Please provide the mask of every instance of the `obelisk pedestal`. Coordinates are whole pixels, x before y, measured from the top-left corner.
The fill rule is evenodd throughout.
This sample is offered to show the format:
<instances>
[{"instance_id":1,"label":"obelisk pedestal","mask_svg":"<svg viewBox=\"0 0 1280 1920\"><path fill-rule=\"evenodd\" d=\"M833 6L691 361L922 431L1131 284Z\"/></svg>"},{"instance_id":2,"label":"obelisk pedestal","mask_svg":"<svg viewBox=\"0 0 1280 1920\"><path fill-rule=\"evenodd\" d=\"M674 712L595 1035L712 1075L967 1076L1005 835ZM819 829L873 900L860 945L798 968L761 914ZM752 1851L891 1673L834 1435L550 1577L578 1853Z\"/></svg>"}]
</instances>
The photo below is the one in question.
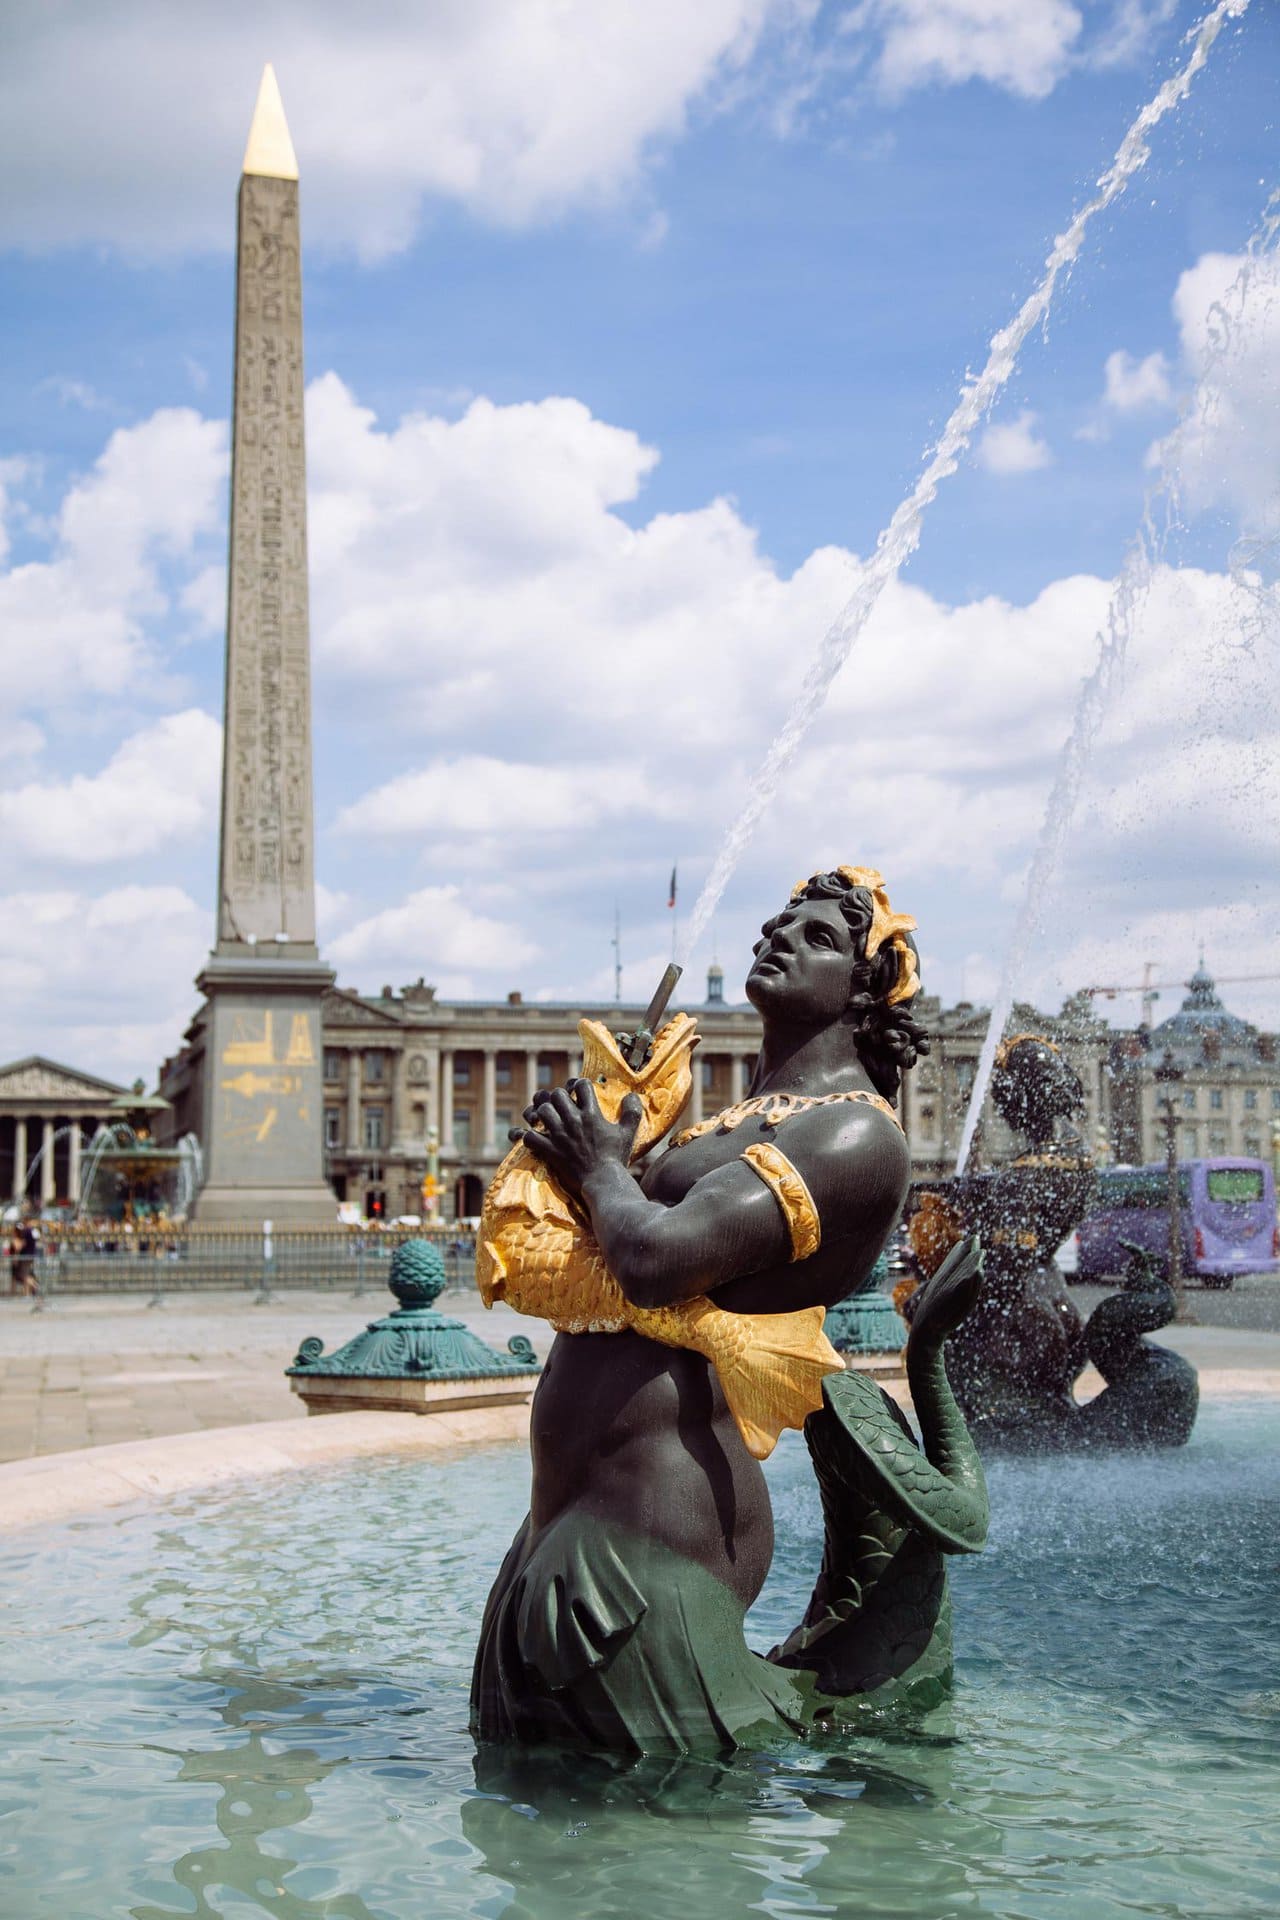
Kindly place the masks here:
<instances>
[{"instance_id":1,"label":"obelisk pedestal","mask_svg":"<svg viewBox=\"0 0 1280 1920\"><path fill-rule=\"evenodd\" d=\"M297 166L273 70L264 71L239 189L229 568L220 854L216 943L196 985L205 994L202 1139L206 1179L193 1213L200 1224L266 1218L278 1223L332 1222L337 1203L323 1176L321 998L335 976L319 959L315 932L302 315Z\"/></svg>"}]
</instances>

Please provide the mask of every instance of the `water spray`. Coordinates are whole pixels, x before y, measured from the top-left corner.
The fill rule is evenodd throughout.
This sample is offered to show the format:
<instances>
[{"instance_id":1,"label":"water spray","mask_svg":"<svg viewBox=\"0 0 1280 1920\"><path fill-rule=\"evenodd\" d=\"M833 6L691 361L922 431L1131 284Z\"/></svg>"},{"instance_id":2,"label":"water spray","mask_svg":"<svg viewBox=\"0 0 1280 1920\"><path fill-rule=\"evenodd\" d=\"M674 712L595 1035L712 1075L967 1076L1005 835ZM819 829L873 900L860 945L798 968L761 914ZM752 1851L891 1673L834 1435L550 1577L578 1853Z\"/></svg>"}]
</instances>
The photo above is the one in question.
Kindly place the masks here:
<instances>
[{"instance_id":1,"label":"water spray","mask_svg":"<svg viewBox=\"0 0 1280 1920\"><path fill-rule=\"evenodd\" d=\"M1040 280L1010 324L993 337L983 371L966 384L916 482L879 535L871 558L862 566L856 590L825 635L802 688L754 780L745 806L727 833L699 895L681 946L687 963L790 762L823 706L832 684L883 593L919 544L923 517L943 481L955 472L970 440L1015 371L1020 351L1030 333L1047 319L1059 278L1077 259L1090 223L1113 203L1149 158L1148 135L1186 96L1224 26L1245 14L1250 0L1220 0L1187 35L1192 49L1184 64L1160 88L1131 123L1108 170L1098 179L1096 192L1054 242Z\"/></svg>"},{"instance_id":2,"label":"water spray","mask_svg":"<svg viewBox=\"0 0 1280 1920\"><path fill-rule=\"evenodd\" d=\"M1210 418L1214 399L1213 378L1236 342L1249 290L1261 264L1275 259L1280 238L1280 196L1273 195L1228 294L1215 305L1209 353L1189 409L1162 445L1159 480L1146 496L1141 522L1129 546L1107 610L1105 629L1098 636L1098 659L1081 688L1071 727L1060 757L1014 929L1007 948L984 1042L979 1056L956 1162L956 1172L963 1172L970 1157L997 1050L1004 1033L1031 940L1040 925L1049 890L1056 877L1096 738L1116 687L1122 681L1129 645L1162 559L1176 511L1181 458L1188 430Z\"/></svg>"}]
</instances>

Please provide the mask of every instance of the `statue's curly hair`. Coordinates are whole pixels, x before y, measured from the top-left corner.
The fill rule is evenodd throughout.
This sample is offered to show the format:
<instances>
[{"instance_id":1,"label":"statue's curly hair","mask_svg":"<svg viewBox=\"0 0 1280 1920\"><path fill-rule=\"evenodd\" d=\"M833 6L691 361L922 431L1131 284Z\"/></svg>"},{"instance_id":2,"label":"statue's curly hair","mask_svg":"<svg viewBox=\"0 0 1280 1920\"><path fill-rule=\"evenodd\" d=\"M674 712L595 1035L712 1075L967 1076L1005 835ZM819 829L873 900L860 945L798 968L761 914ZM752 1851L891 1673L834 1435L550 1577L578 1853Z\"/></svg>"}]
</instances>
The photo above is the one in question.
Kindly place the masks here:
<instances>
[{"instance_id":1,"label":"statue's curly hair","mask_svg":"<svg viewBox=\"0 0 1280 1920\"><path fill-rule=\"evenodd\" d=\"M928 1031L911 1016L909 1001L890 1006L888 997L898 983L900 962L897 950L886 941L871 959L865 957L865 945L873 920L874 903L868 887L850 884L838 871L815 874L793 895L792 905L804 900L836 900L854 934L860 956L854 966L848 1012L852 1019L854 1041L859 1060L876 1090L885 1098L896 1103L903 1073L931 1050ZM918 963L918 950L909 933L902 936Z\"/></svg>"}]
</instances>

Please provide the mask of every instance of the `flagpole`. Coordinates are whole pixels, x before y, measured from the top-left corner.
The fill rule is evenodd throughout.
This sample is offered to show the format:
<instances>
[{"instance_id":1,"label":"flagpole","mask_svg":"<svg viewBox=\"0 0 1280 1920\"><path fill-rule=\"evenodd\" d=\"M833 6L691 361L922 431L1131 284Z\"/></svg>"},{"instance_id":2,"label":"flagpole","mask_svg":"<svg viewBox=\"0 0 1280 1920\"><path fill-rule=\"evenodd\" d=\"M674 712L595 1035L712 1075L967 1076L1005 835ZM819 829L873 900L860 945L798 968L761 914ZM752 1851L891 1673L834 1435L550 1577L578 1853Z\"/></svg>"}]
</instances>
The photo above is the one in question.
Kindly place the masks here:
<instances>
[{"instance_id":1,"label":"flagpole","mask_svg":"<svg viewBox=\"0 0 1280 1920\"><path fill-rule=\"evenodd\" d=\"M620 937L620 908L615 900L615 922L613 940L615 962L614 966L615 984L615 1004L620 1004L622 997L622 971Z\"/></svg>"},{"instance_id":2,"label":"flagpole","mask_svg":"<svg viewBox=\"0 0 1280 1920\"><path fill-rule=\"evenodd\" d=\"M675 963L678 947L678 923L677 884L678 866L673 864L670 887L669 905L672 911L672 933L671 954L672 962Z\"/></svg>"}]
</instances>

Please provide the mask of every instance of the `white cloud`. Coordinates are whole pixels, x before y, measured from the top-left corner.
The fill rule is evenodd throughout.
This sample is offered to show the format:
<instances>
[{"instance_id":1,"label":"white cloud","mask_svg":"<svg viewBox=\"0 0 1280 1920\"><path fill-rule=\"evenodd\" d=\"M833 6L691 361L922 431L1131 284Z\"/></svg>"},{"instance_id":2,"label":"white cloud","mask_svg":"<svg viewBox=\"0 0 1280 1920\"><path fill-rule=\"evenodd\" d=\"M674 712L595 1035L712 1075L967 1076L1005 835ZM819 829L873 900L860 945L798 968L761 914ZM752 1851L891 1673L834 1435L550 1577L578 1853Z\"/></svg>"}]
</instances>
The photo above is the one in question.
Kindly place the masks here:
<instances>
[{"instance_id":1,"label":"white cloud","mask_svg":"<svg viewBox=\"0 0 1280 1920\"><path fill-rule=\"evenodd\" d=\"M670 943L666 877L679 860L683 916L823 632L857 580L858 556L826 547L783 575L730 501L646 517L642 492L657 455L636 436L563 397L508 408L480 399L454 420L415 416L384 428L332 375L311 389L316 731L324 944L345 979L369 987L424 975L452 994L578 990L608 978L614 901L621 905L629 991L645 991L641 962ZM953 607L902 581L889 587L734 881L716 925L731 994L738 994L752 928L807 864L865 858L889 873L895 903L918 914L929 953L998 953L1050 780L1109 595L1109 583L1083 575L1053 582L1023 606L993 597ZM1274 645L1241 646L1240 627L1257 612L1219 576L1163 574L1095 768L1102 800L1087 797L1075 839L1074 896L1114 939L1182 886L1190 928L1212 874L1224 912L1272 883L1277 847L1249 823L1280 807L1257 756L1280 752L1273 693L1242 679L1242 659L1273 664ZM213 877L205 848L195 886L141 889L170 930L140 964L151 996L138 1001L116 952L145 945L147 915L124 888L96 907L81 895L26 893L0 962L32 1027L84 1035L84 1063L107 1066L108 1028L138 1034L169 1019L155 1055L176 1045L211 926L192 900ZM0 841L54 859L87 818L145 859L129 797L159 783L168 829L196 832L215 804L216 730L210 717L188 714L127 729L84 775L18 786ZM109 474L81 483L62 515L58 559L135 607L217 599L191 498L153 503L140 444L115 437ZM80 931L94 912L94 939L113 950L96 1000ZM41 951L73 923L66 971L40 976ZM224 442L212 428L182 442L202 459ZM1068 918L1052 957L1072 954L1081 929ZM959 968L944 969L928 985L959 992ZM180 490L177 458L160 468Z\"/></svg>"},{"instance_id":2,"label":"white cloud","mask_svg":"<svg viewBox=\"0 0 1280 1920\"><path fill-rule=\"evenodd\" d=\"M617 816L677 817L688 809L687 795L653 784L640 765L605 761L568 768L544 763L503 761L490 756L445 757L418 771L400 775L343 810L336 824L341 832L392 837L432 834L453 838L469 835L518 839L581 832Z\"/></svg>"},{"instance_id":3,"label":"white cloud","mask_svg":"<svg viewBox=\"0 0 1280 1920\"><path fill-rule=\"evenodd\" d=\"M71 376L53 375L41 381L38 390L48 390L54 393L63 406L74 406L89 412L106 410L109 405L88 382Z\"/></svg>"},{"instance_id":4,"label":"white cloud","mask_svg":"<svg viewBox=\"0 0 1280 1920\"><path fill-rule=\"evenodd\" d=\"M1109 355L1105 364L1105 404L1117 412L1127 413L1172 406L1174 398L1170 380L1170 364L1162 352L1156 351L1139 360L1120 348Z\"/></svg>"},{"instance_id":5,"label":"white cloud","mask_svg":"<svg viewBox=\"0 0 1280 1920\"><path fill-rule=\"evenodd\" d=\"M10 711L38 703L50 708L89 703L130 688L136 696L163 697L163 670L150 634L170 607L161 572L163 563L188 557L201 537L220 524L227 466L226 425L205 420L190 409L163 409L138 426L113 432L95 468L69 489L58 516L50 556L0 570L0 629L6 701Z\"/></svg>"},{"instance_id":6,"label":"white cloud","mask_svg":"<svg viewBox=\"0 0 1280 1920\"><path fill-rule=\"evenodd\" d=\"M1022 474L1040 469L1052 463L1052 453L1046 441L1036 430L1037 414L1030 410L1023 410L1015 421L1007 423L997 422L986 429L977 447L976 456L978 463L991 472L1000 475Z\"/></svg>"},{"instance_id":7,"label":"white cloud","mask_svg":"<svg viewBox=\"0 0 1280 1920\"><path fill-rule=\"evenodd\" d=\"M0 90L0 146L8 187L0 227L3 240L37 249L89 240L158 251L229 245L229 207L263 63L275 63L299 160L309 229L372 258L403 247L413 233L424 196L444 196L496 221L524 222L614 197L634 183L653 147L679 136L691 105L747 61L771 12L790 13L792 0L652 0L644 7L579 0L480 0L424 8L404 0L370 0L357 10L336 0L229 0L217 7L174 9L154 0L121 0L109 7L73 0L55 10L24 8L9 20Z\"/></svg>"},{"instance_id":8,"label":"white cloud","mask_svg":"<svg viewBox=\"0 0 1280 1920\"><path fill-rule=\"evenodd\" d=\"M1037 99L1047 96L1067 69L1082 27L1082 15L1068 0L865 0L852 14L858 26L879 29L884 36L877 69L881 84L893 96L914 88L979 79L1023 97Z\"/></svg>"},{"instance_id":9,"label":"white cloud","mask_svg":"<svg viewBox=\"0 0 1280 1920\"><path fill-rule=\"evenodd\" d=\"M542 758L600 759L635 723L638 687L664 688L661 732L674 744L710 750L761 707L763 690L793 672L795 644L808 645L850 588L853 563L850 555L822 549L785 583L759 550L754 532L725 500L684 514L658 514L635 528L613 508L633 502L657 456L633 434L596 419L578 402L559 398L507 408L476 400L457 422L413 416L385 431L332 375L310 389L307 426L313 478L313 629L319 682L341 683L348 708L365 702L387 712L386 689L403 688L392 717L399 729L466 743L470 751L523 762L534 740Z\"/></svg>"},{"instance_id":10,"label":"white cloud","mask_svg":"<svg viewBox=\"0 0 1280 1920\"><path fill-rule=\"evenodd\" d=\"M209 946L209 917L180 887L128 885L95 897L74 891L25 890L0 897L0 1058L10 1059L38 1051L127 1083L139 1074L150 1080L161 1057L174 1049L194 1004L192 978Z\"/></svg>"},{"instance_id":11,"label":"white cloud","mask_svg":"<svg viewBox=\"0 0 1280 1920\"><path fill-rule=\"evenodd\" d=\"M468 903L459 885L430 886L413 892L400 904L380 911L360 921L329 942L328 955L340 969L359 969L363 982L375 977L406 981L424 974L444 990L466 992L455 983L489 972L525 967L537 957L538 947L514 924L478 912Z\"/></svg>"},{"instance_id":12,"label":"white cloud","mask_svg":"<svg viewBox=\"0 0 1280 1920\"><path fill-rule=\"evenodd\" d=\"M100 773L50 781L35 781L0 792L0 859L88 865L140 859L167 845L207 831L216 817L220 777L221 727L202 710L192 709L163 717L124 740Z\"/></svg>"},{"instance_id":13,"label":"white cloud","mask_svg":"<svg viewBox=\"0 0 1280 1920\"><path fill-rule=\"evenodd\" d=\"M1200 385L1192 411L1170 437L1150 450L1153 461L1176 461L1183 501L1192 509L1221 508L1239 517L1246 531L1274 534L1280 524L1280 379L1280 265L1274 252L1248 257L1208 252L1180 277L1173 302L1185 368Z\"/></svg>"}]
</instances>

